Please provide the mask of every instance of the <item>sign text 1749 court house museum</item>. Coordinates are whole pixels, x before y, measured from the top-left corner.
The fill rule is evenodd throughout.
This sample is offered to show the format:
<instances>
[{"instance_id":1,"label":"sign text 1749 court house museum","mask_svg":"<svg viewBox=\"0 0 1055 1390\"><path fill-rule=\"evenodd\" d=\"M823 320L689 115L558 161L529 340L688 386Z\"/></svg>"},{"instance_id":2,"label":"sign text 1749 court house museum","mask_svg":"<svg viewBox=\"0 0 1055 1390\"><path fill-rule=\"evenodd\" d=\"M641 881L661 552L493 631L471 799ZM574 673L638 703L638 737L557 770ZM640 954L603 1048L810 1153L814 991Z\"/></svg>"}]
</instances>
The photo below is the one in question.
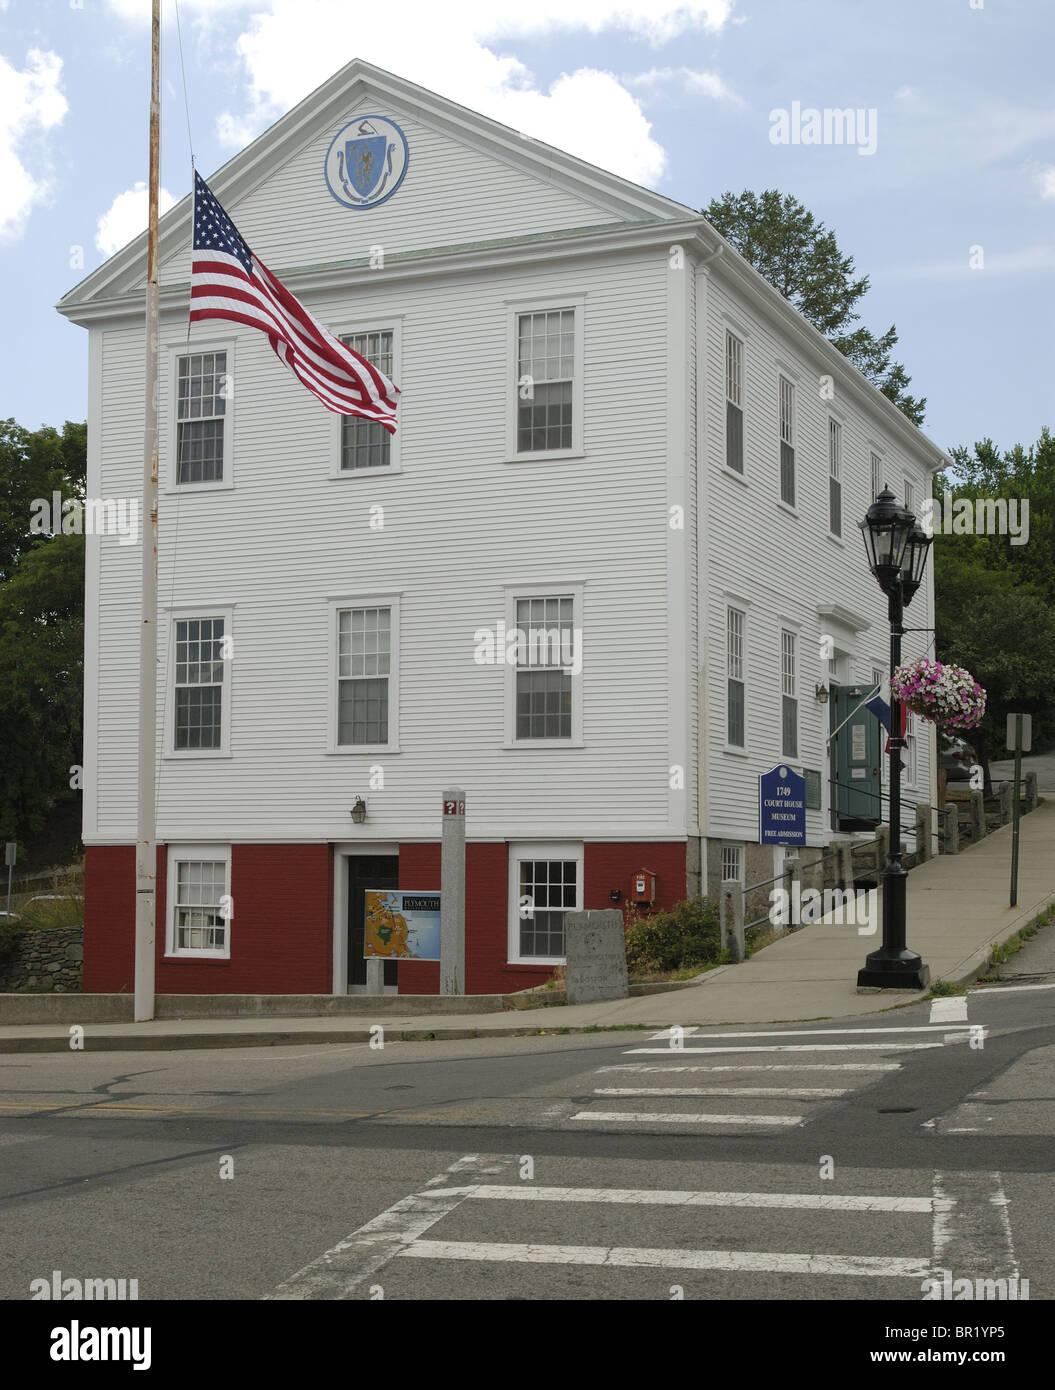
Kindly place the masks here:
<instances>
[{"instance_id":1,"label":"sign text 1749 court house museum","mask_svg":"<svg viewBox=\"0 0 1055 1390\"><path fill-rule=\"evenodd\" d=\"M856 524L882 485L917 503L947 459L692 210L355 60L210 178L209 187L245 239L310 313L399 387L398 428L327 411L277 362L264 334L232 322L189 322L192 198L161 220L157 988L164 993L338 993L367 988L364 906L368 890L439 891L441 791L466 788L466 990L498 993L539 984L562 959L564 913L634 901L666 908L690 894L771 877L787 848L760 837L758 776L781 764L806 778L805 844L868 832L880 818L879 730L871 713L828 740L833 723L883 680L887 633L883 600L867 568ZM137 551L106 535L88 538L84 837L87 847L85 990L127 991L133 980L138 614ZM141 496L145 235L89 275L58 307L90 333L89 496ZM908 728L906 799L934 802L934 752L924 727ZM384 965L384 987L414 994L438 990L439 964L410 959ZM934 623L928 586L913 608L920 627Z\"/></svg>"}]
</instances>

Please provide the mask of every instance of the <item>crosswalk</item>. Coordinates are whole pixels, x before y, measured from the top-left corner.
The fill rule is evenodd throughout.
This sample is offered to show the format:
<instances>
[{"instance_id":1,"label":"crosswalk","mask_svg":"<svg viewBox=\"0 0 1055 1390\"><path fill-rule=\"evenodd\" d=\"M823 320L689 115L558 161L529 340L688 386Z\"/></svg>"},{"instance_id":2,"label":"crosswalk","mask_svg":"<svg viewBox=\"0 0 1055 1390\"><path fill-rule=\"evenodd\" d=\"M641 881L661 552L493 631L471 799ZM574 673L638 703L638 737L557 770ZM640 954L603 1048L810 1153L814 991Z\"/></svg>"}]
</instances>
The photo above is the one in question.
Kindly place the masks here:
<instances>
[{"instance_id":1,"label":"crosswalk","mask_svg":"<svg viewBox=\"0 0 1055 1390\"><path fill-rule=\"evenodd\" d=\"M779 1132L810 1123L846 1096L902 1068L902 1057L984 1037L984 1030L967 1024L965 1008L925 1024L874 1027L750 1030L709 1034L700 1027L671 1026L653 1033L644 1043L624 1050L624 1057L656 1059L648 1062L628 1061L596 1068L594 1078L605 1083L593 1086L591 1103L577 1107L566 1119L574 1128L694 1129L701 1132ZM959 998L934 1002L963 1004Z\"/></svg>"},{"instance_id":2,"label":"crosswalk","mask_svg":"<svg viewBox=\"0 0 1055 1390\"><path fill-rule=\"evenodd\" d=\"M810 1180L801 1165L692 1165L719 1178L717 1186L686 1189L654 1183L615 1185L620 1176L651 1176L649 1164L598 1167L596 1161L546 1159L545 1180L521 1154L469 1154L286 1280L271 1298L595 1298L740 1297L921 1299L929 1283L952 1269L958 1278L1017 1277L1006 1196L998 1172L843 1170L838 1183ZM962 1044L966 1030L942 1018L915 1027L799 1029L713 1034L697 1029L663 1029L592 1072L592 1097L552 1126L572 1130L775 1134L813 1122L828 1107L900 1070L914 1050ZM614 1173L609 1186L582 1180L585 1174Z\"/></svg>"}]
</instances>

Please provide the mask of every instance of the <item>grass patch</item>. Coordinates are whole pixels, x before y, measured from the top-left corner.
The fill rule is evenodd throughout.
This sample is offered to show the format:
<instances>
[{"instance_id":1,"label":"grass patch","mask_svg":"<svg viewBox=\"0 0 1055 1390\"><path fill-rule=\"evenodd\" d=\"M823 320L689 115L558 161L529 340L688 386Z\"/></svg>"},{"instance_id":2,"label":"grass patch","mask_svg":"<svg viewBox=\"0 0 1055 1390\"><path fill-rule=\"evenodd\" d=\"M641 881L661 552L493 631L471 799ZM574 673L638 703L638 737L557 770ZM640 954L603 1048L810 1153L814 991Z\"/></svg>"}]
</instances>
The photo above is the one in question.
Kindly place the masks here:
<instances>
[{"instance_id":1,"label":"grass patch","mask_svg":"<svg viewBox=\"0 0 1055 1390\"><path fill-rule=\"evenodd\" d=\"M933 983L928 997L935 998L962 995L966 993L966 986L940 979Z\"/></svg>"}]
</instances>

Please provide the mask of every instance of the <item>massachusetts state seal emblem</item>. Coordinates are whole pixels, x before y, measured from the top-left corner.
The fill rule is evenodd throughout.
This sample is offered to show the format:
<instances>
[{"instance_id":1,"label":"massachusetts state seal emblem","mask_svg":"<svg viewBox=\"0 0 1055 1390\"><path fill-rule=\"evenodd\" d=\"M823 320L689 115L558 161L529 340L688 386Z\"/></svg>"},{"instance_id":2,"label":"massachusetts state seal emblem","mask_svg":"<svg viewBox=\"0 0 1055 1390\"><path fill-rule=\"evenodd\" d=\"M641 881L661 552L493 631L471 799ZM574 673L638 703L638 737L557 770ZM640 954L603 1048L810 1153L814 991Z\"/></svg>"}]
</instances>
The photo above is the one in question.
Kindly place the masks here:
<instances>
[{"instance_id":1,"label":"massachusetts state seal emblem","mask_svg":"<svg viewBox=\"0 0 1055 1390\"><path fill-rule=\"evenodd\" d=\"M391 120L375 115L360 115L340 129L329 146L324 166L327 185L333 197L344 206L360 210L375 207L393 195L403 181L409 160L408 144L403 131Z\"/></svg>"}]
</instances>

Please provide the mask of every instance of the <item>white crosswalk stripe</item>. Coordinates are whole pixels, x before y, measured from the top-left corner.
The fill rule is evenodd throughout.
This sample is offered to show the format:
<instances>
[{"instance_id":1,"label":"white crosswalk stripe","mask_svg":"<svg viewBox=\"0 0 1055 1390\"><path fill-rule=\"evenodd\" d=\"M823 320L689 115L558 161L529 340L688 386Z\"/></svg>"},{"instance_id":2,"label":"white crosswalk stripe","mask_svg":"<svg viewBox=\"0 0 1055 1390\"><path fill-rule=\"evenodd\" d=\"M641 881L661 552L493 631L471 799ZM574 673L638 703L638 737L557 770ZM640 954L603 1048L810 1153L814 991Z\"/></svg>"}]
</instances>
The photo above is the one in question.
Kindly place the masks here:
<instances>
[{"instance_id":1,"label":"white crosswalk stripe","mask_svg":"<svg viewBox=\"0 0 1055 1390\"><path fill-rule=\"evenodd\" d=\"M380 1279L384 1267L403 1260L488 1265L602 1266L608 1269L723 1272L736 1276L767 1274L910 1280L918 1285L951 1269L967 1278L995 1269L999 1278L1018 1276L1000 1173L933 1173L928 1195L703 1189L605 1188L509 1181L518 1162L513 1156L468 1156L374 1218L284 1283L271 1296L281 1298L348 1298L369 1279ZM802 1241L811 1242L818 1228L808 1219L826 1214L851 1218L855 1242L878 1239L881 1227L856 1223L899 1217L901 1249L886 1253L754 1248L603 1243L579 1244L530 1239L495 1241L488 1226L495 1221L525 1237L534 1231L510 1218L510 1203L525 1210L559 1206L584 1209L565 1218L600 1234L600 1216L589 1217L589 1208L625 1211L637 1230L661 1231L662 1209L681 1213L730 1212L718 1229L729 1231L733 1213L782 1212L803 1217ZM652 1208L657 1216L644 1229L634 1209ZM459 1214L452 1240L436 1227ZM482 1223L464 1217L473 1207L479 1211ZM914 1216L925 1220L919 1228L904 1221Z\"/></svg>"}]
</instances>

